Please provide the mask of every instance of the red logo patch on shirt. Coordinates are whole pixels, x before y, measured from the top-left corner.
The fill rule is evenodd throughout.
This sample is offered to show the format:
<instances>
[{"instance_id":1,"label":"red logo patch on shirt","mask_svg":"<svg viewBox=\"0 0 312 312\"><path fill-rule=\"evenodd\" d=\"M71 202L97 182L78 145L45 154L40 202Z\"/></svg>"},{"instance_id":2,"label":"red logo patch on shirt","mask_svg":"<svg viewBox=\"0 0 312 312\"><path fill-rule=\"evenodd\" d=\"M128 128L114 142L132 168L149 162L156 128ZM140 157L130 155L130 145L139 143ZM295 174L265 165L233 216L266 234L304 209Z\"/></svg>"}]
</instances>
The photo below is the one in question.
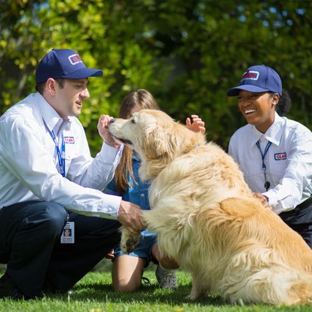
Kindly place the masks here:
<instances>
[{"instance_id":1,"label":"red logo patch on shirt","mask_svg":"<svg viewBox=\"0 0 312 312\"><path fill-rule=\"evenodd\" d=\"M75 142L75 141L74 137L64 137L64 140L65 144L74 144Z\"/></svg>"},{"instance_id":2,"label":"red logo patch on shirt","mask_svg":"<svg viewBox=\"0 0 312 312\"><path fill-rule=\"evenodd\" d=\"M281 160L285 160L287 159L287 155L286 152L282 152L284 153L278 153L274 154L274 159L278 161Z\"/></svg>"}]
</instances>

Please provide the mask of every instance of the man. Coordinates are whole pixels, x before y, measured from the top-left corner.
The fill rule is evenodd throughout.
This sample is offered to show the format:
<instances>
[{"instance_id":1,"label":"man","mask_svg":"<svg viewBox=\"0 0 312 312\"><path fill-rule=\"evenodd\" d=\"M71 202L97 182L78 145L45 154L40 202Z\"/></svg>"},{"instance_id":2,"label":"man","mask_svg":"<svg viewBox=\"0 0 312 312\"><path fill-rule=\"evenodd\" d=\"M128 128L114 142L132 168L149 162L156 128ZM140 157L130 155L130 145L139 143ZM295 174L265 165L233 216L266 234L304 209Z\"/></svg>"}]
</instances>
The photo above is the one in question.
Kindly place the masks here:
<instances>
[{"instance_id":1,"label":"man","mask_svg":"<svg viewBox=\"0 0 312 312\"><path fill-rule=\"evenodd\" d=\"M120 223L135 231L143 230L140 207L125 201L117 196L106 195L102 191L112 178L124 147L109 134L107 127L112 118L106 115L101 116L98 123L98 131L103 140L101 151L92 159L83 127L76 117L81 113L83 101L90 97L87 86L89 77L102 76L102 70L87 68L75 51L64 49L54 49L44 56L38 65L36 72L36 93L31 94L8 110L0 119L0 263L7 263L7 269L0 281L0 298L29 299L42 296L42 292L67 291L104 257L121 240L118 231ZM70 229L71 237L64 237L64 229Z\"/></svg>"}]
</instances>

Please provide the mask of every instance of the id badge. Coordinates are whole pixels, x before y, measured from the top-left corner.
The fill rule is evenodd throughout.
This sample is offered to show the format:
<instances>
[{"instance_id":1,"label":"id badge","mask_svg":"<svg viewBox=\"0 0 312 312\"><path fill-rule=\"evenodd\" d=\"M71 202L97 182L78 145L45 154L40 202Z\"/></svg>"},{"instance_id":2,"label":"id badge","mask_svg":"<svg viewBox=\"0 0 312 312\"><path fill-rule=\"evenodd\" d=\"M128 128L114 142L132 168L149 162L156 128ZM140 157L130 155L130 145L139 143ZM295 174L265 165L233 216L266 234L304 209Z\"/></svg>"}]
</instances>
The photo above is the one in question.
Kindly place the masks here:
<instances>
[{"instance_id":1,"label":"id badge","mask_svg":"<svg viewBox=\"0 0 312 312\"><path fill-rule=\"evenodd\" d=\"M67 221L65 227L64 225L63 231L61 237L61 244L73 244L75 242L74 231L74 222L71 222Z\"/></svg>"}]
</instances>

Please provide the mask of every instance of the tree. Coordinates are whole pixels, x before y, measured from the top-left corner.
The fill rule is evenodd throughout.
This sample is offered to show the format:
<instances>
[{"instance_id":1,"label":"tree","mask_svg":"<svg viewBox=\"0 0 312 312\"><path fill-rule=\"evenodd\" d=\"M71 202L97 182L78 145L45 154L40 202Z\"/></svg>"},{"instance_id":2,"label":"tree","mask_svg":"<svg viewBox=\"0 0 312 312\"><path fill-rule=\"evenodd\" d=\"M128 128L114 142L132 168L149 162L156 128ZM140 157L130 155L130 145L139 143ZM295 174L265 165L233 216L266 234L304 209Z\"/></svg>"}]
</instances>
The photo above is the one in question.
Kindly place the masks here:
<instances>
[{"instance_id":1,"label":"tree","mask_svg":"<svg viewBox=\"0 0 312 312\"><path fill-rule=\"evenodd\" d=\"M236 99L226 97L226 91L237 84L244 70L250 65L265 64L274 68L280 73L284 86L290 93L293 104L289 116L311 127L310 87L312 78L310 74L312 44L309 39L312 20L312 1L302 2L275 0L261 2L245 1L191 0L187 1L169 0L104 0L95 0L5 1L0 2L0 60L1 64L0 113L4 112L8 107L34 89L34 70L40 58L52 48L75 48L88 66L104 69L104 78L90 78L91 99L84 106L83 113L80 118L86 128L93 154L99 149L100 141L95 127L100 113L108 113L116 117L119 103L127 92L140 88L146 88L154 94L162 109L174 118L183 122L186 116L196 112L206 121L208 137L226 148L231 135L237 128L245 123L237 109Z\"/></svg>"}]
</instances>

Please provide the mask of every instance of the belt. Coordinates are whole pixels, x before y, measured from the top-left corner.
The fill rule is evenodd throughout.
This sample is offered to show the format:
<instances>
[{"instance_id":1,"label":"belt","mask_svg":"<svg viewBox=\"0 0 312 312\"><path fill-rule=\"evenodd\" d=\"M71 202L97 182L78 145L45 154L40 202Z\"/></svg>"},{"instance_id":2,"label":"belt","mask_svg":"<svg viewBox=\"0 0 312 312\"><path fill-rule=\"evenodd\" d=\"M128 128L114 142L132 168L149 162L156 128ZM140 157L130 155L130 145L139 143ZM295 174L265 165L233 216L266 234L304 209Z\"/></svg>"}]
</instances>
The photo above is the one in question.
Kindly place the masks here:
<instances>
[{"instance_id":1,"label":"belt","mask_svg":"<svg viewBox=\"0 0 312 312\"><path fill-rule=\"evenodd\" d=\"M297 208L300 209L304 209L308 207L312 204L312 196L306 200L297 206L296 205L296 210Z\"/></svg>"},{"instance_id":2,"label":"belt","mask_svg":"<svg viewBox=\"0 0 312 312\"><path fill-rule=\"evenodd\" d=\"M305 209L312 205L312 196L300 204L298 205L292 210L280 213L279 215L283 220L289 218L297 217L299 214L304 215L306 214Z\"/></svg>"},{"instance_id":3,"label":"belt","mask_svg":"<svg viewBox=\"0 0 312 312\"><path fill-rule=\"evenodd\" d=\"M296 230L296 228L301 226L312 225L312 196L299 205L293 210L280 213L279 215L284 222L289 225L292 229Z\"/></svg>"}]
</instances>

